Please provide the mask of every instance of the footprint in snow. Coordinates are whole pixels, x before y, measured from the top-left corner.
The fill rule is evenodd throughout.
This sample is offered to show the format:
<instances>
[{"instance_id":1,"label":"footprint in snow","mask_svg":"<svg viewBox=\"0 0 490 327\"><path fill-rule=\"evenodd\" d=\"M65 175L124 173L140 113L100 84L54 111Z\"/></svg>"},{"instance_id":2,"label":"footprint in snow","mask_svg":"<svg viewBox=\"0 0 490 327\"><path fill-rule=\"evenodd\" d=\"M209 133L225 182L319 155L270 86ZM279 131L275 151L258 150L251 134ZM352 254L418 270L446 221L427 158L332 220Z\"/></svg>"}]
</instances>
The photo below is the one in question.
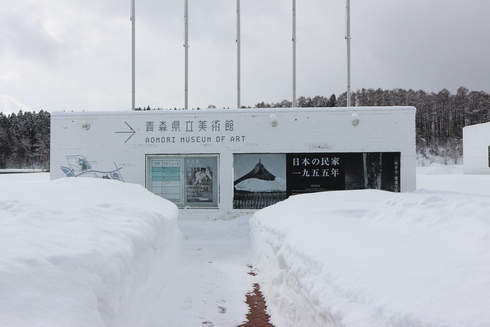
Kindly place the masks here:
<instances>
[{"instance_id":1,"label":"footprint in snow","mask_svg":"<svg viewBox=\"0 0 490 327\"><path fill-rule=\"evenodd\" d=\"M188 297L186 297L184 301L184 305L183 303L182 308L184 310L188 310L192 308L192 298Z\"/></svg>"}]
</instances>

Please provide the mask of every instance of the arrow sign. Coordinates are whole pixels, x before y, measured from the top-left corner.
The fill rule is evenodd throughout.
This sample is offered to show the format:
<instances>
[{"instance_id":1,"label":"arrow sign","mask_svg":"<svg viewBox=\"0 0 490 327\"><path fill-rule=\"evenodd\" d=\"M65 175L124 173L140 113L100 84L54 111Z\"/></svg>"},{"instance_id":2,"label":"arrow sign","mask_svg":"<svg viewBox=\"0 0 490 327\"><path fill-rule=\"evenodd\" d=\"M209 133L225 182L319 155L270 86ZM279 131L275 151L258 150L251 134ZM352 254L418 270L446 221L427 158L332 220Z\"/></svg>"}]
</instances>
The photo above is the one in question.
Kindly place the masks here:
<instances>
[{"instance_id":1,"label":"arrow sign","mask_svg":"<svg viewBox=\"0 0 490 327\"><path fill-rule=\"evenodd\" d=\"M126 131L116 132L114 133L127 133L131 134L126 140L124 143L127 143L131 137L135 134L135 132L131 126L126 122L124 123L129 127L130 131Z\"/></svg>"}]
</instances>

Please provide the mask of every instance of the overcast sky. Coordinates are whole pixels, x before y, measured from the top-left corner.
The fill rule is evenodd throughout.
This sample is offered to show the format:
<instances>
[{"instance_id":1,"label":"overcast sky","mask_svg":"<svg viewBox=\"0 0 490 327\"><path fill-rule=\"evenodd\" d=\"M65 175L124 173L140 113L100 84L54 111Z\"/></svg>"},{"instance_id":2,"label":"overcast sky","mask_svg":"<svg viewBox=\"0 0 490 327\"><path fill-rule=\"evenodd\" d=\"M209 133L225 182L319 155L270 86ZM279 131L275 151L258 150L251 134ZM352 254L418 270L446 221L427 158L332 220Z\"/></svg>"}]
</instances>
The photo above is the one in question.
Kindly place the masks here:
<instances>
[{"instance_id":1,"label":"overcast sky","mask_svg":"<svg viewBox=\"0 0 490 327\"><path fill-rule=\"evenodd\" d=\"M29 110L59 111L131 110L131 37L130 0L0 0L0 111L7 113ZM445 87L453 94L460 85L472 90L490 92L490 0L351 0L352 72L352 91L362 88L400 88L438 92ZM184 0L136 0L136 107L184 108ZM252 106L261 101L274 102L292 98L292 0L241 0L242 60L242 105ZM205 108L211 104L219 107L236 107L236 0L189 0L189 108ZM345 0L297 0L297 96L338 95L346 91Z\"/></svg>"}]
</instances>

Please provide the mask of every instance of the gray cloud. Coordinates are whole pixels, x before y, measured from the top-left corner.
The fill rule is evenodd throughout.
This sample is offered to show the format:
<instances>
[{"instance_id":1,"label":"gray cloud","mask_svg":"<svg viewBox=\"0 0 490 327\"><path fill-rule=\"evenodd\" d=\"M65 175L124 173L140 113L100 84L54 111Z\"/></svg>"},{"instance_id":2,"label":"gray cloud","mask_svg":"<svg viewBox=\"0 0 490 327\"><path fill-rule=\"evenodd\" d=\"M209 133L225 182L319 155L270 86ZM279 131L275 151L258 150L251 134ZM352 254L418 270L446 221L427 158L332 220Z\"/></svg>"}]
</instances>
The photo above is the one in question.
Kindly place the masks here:
<instances>
[{"instance_id":1,"label":"gray cloud","mask_svg":"<svg viewBox=\"0 0 490 327\"><path fill-rule=\"evenodd\" d=\"M2 32L0 41L4 45L1 49L4 56L13 56L22 58L24 60L35 60L43 62L47 62L55 60L56 53L62 49L63 44L56 42L47 32L43 24L43 17L36 6L26 10L9 15L1 14L1 26Z\"/></svg>"},{"instance_id":2,"label":"gray cloud","mask_svg":"<svg viewBox=\"0 0 490 327\"><path fill-rule=\"evenodd\" d=\"M27 0L0 11L0 68L0 76L17 76L16 80L0 77L0 93L4 98L35 110L129 110L131 99L131 41L130 0L74 0L66 2ZM436 92L445 87L454 93L459 86L465 86L472 90L490 91L489 39L490 25L486 16L490 10L490 3L485 0L410 0L393 1L374 0L362 2L351 1L352 41L352 88L410 88ZM292 98L292 81L291 1L265 0L241 1L242 17L242 104L246 105ZM168 107L184 107L184 1L136 0L137 44L137 106ZM190 20L190 64L189 99L191 107L205 107L211 103L219 107L236 107L236 63L235 0L196 1L189 0ZM302 0L297 2L297 96L339 95L346 90L345 1Z\"/></svg>"}]
</instances>

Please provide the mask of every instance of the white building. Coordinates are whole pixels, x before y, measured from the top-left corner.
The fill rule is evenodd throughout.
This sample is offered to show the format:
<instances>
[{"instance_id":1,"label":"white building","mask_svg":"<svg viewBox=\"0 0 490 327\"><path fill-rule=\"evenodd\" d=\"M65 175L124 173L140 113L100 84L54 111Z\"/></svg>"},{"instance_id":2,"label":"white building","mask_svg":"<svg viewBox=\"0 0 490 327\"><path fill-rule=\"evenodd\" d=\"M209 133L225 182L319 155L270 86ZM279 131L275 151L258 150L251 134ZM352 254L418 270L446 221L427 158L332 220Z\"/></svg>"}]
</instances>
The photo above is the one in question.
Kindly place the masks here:
<instances>
[{"instance_id":1,"label":"white building","mask_svg":"<svg viewBox=\"0 0 490 327\"><path fill-rule=\"evenodd\" d=\"M226 219L249 213L295 194L321 191L372 188L398 192L415 190L415 107L354 107L350 108L303 108L177 111L153 111L53 113L51 125L51 178L74 177L92 177L105 178L140 184L156 194L172 201L180 207L182 218Z\"/></svg>"},{"instance_id":2,"label":"white building","mask_svg":"<svg viewBox=\"0 0 490 327\"><path fill-rule=\"evenodd\" d=\"M463 148L464 170L464 174L490 174L490 122L486 123L468 126L463 128Z\"/></svg>"}]
</instances>

